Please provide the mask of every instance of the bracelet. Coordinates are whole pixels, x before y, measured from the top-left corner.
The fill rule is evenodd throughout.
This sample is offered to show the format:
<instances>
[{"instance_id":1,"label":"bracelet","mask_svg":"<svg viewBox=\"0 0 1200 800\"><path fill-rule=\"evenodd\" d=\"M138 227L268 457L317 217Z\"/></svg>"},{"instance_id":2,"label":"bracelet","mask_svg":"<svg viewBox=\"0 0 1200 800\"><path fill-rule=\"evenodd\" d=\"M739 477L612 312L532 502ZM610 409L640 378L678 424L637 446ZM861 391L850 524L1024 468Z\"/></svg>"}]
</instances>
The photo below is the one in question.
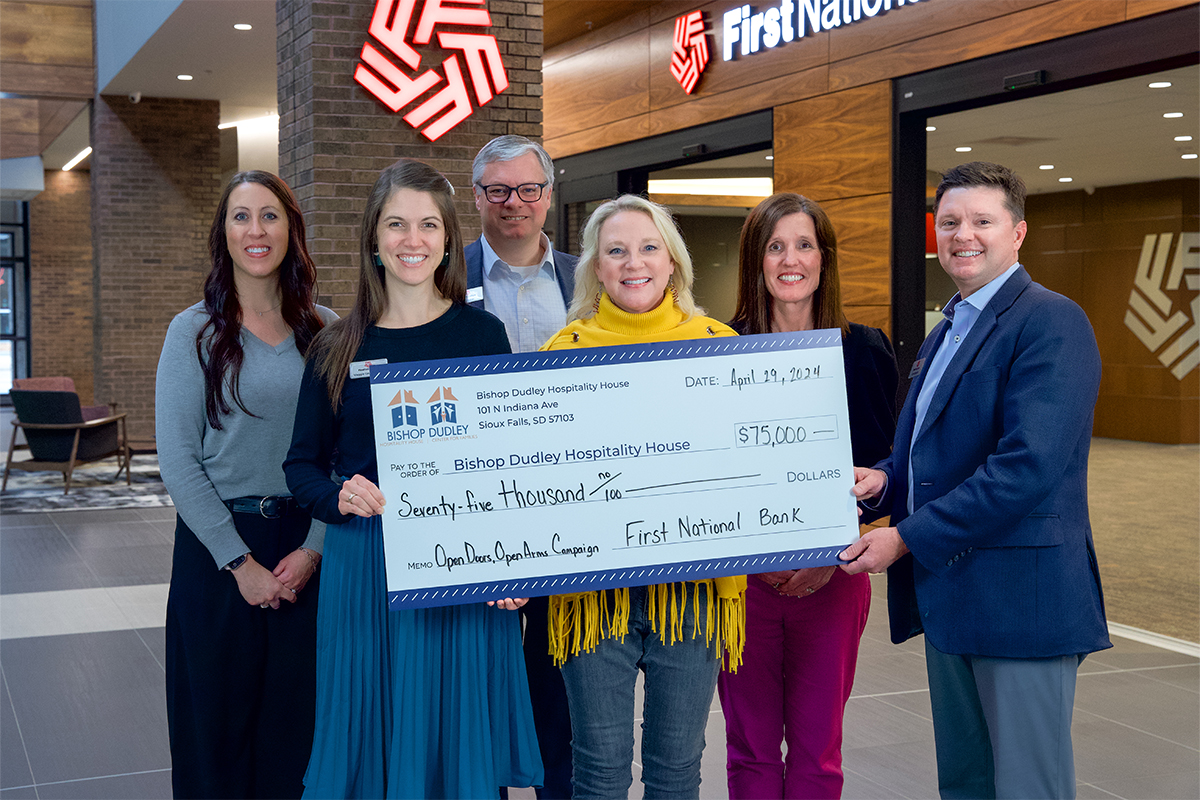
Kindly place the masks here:
<instances>
[{"instance_id":1,"label":"bracelet","mask_svg":"<svg viewBox=\"0 0 1200 800\"><path fill-rule=\"evenodd\" d=\"M304 553L309 560L314 570L316 569L318 562L311 551L307 548L302 546L297 548L300 552Z\"/></svg>"}]
</instances>

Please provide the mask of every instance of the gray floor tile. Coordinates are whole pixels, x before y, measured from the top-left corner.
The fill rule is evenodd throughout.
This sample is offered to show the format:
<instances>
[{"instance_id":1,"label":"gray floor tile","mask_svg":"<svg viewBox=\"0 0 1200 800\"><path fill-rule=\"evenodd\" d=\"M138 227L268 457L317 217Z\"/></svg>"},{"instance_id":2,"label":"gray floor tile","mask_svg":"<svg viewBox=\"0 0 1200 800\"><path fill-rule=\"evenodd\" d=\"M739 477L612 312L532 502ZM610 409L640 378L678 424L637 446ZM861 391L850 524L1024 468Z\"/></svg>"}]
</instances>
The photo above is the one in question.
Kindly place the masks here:
<instances>
[{"instance_id":1,"label":"gray floor tile","mask_svg":"<svg viewBox=\"0 0 1200 800\"><path fill-rule=\"evenodd\" d=\"M25 786L32 783L32 777L29 769L28 758L5 683L0 680L0 766L0 789L7 787Z\"/></svg>"},{"instance_id":2,"label":"gray floor tile","mask_svg":"<svg viewBox=\"0 0 1200 800\"><path fill-rule=\"evenodd\" d=\"M932 739L927 744L922 742L912 742L857 749L843 752L843 769L846 776L846 787L842 796L849 798L858 796L850 790L854 785L887 787L888 793L881 796L906 800L922 800L937 796L936 770ZM871 791L868 796L880 796L878 792Z\"/></svg>"},{"instance_id":3,"label":"gray floor tile","mask_svg":"<svg viewBox=\"0 0 1200 800\"><path fill-rule=\"evenodd\" d=\"M1088 783L1081 782L1077 784L1077 800L1119 800L1119 796L1111 792Z\"/></svg>"},{"instance_id":4,"label":"gray floor tile","mask_svg":"<svg viewBox=\"0 0 1200 800\"><path fill-rule=\"evenodd\" d=\"M843 730L843 751L912 742L932 742L932 721L899 707L888 701L893 699L853 698L847 704Z\"/></svg>"},{"instance_id":5,"label":"gray floor tile","mask_svg":"<svg viewBox=\"0 0 1200 800\"><path fill-rule=\"evenodd\" d=\"M53 525L51 515L43 512L35 512L33 513L5 513L0 520L0 531L8 529L46 525Z\"/></svg>"},{"instance_id":6,"label":"gray floor tile","mask_svg":"<svg viewBox=\"0 0 1200 800\"><path fill-rule=\"evenodd\" d=\"M1080 675L1112 669L1135 669L1144 667L1180 664L1196 664L1196 657L1166 650L1119 637L1113 637L1114 648L1089 654L1080 667Z\"/></svg>"},{"instance_id":7,"label":"gray floor tile","mask_svg":"<svg viewBox=\"0 0 1200 800\"><path fill-rule=\"evenodd\" d=\"M1170 690L1162 691L1161 685L1150 681L1140 672L1122 672L1081 677L1077 682L1075 712L1091 713L1102 719L1116 721L1135 730L1152 731L1162 739L1194 749L1200 741L1200 695L1182 693Z\"/></svg>"},{"instance_id":8,"label":"gray floor tile","mask_svg":"<svg viewBox=\"0 0 1200 800\"><path fill-rule=\"evenodd\" d=\"M898 797L892 786L879 784L875 781L852 772L844 773L844 780L842 796L848 800L894 800Z\"/></svg>"},{"instance_id":9,"label":"gray floor tile","mask_svg":"<svg viewBox=\"0 0 1200 800\"><path fill-rule=\"evenodd\" d=\"M176 518L176 509L172 506L163 506L165 507L145 508L137 509L139 515L144 519L148 521L153 521L168 520L173 523Z\"/></svg>"},{"instance_id":10,"label":"gray floor tile","mask_svg":"<svg viewBox=\"0 0 1200 800\"><path fill-rule=\"evenodd\" d=\"M0 800L37 800L38 795L35 789L31 786L10 789L0 789Z\"/></svg>"},{"instance_id":11,"label":"gray floor tile","mask_svg":"<svg viewBox=\"0 0 1200 800\"><path fill-rule=\"evenodd\" d=\"M1097 784L1097 788L1123 798L1153 798L1153 800L1193 800L1200 796L1200 767L1196 770L1182 772L1162 773L1140 778L1121 779Z\"/></svg>"},{"instance_id":12,"label":"gray floor tile","mask_svg":"<svg viewBox=\"0 0 1200 800\"><path fill-rule=\"evenodd\" d=\"M59 526L62 533L72 545L82 552L106 549L116 547L143 546L160 546L167 543L158 529L157 524L143 521L134 522L90 522Z\"/></svg>"},{"instance_id":13,"label":"gray floor tile","mask_svg":"<svg viewBox=\"0 0 1200 800\"><path fill-rule=\"evenodd\" d=\"M162 670L133 631L113 632L11 640L5 642L0 658L29 756L33 778L41 783L169 768Z\"/></svg>"},{"instance_id":14,"label":"gray floor tile","mask_svg":"<svg viewBox=\"0 0 1200 800\"><path fill-rule=\"evenodd\" d=\"M1161 729L1154 728L1155 733L1137 729L1121 723L1114 723L1113 714L1098 716L1076 708L1072 728L1077 779L1101 787L1120 781L1150 779L1157 775L1172 774L1193 768L1197 765L1196 741L1194 737L1190 747L1169 742L1156 733ZM1143 699L1149 699L1151 695L1143 693Z\"/></svg>"},{"instance_id":15,"label":"gray floor tile","mask_svg":"<svg viewBox=\"0 0 1200 800\"><path fill-rule=\"evenodd\" d=\"M82 552L82 556L89 569L93 571L102 587L167 583L170 579L173 547L165 543L151 545L123 546Z\"/></svg>"},{"instance_id":16,"label":"gray floor tile","mask_svg":"<svg viewBox=\"0 0 1200 800\"><path fill-rule=\"evenodd\" d=\"M130 800L134 798L150 800L157 798L167 799L172 797L170 770L163 770L144 773L97 778L38 786L38 793L41 800Z\"/></svg>"},{"instance_id":17,"label":"gray floor tile","mask_svg":"<svg viewBox=\"0 0 1200 800\"><path fill-rule=\"evenodd\" d=\"M1192 694L1200 694L1200 664L1194 664L1182 665L1158 669L1147 670L1139 673L1148 680L1165 683Z\"/></svg>"},{"instance_id":18,"label":"gray floor tile","mask_svg":"<svg viewBox=\"0 0 1200 800\"><path fill-rule=\"evenodd\" d=\"M880 655L866 654L860 650L856 669L852 696L872 696L904 691L927 689L927 676L925 658L898 650Z\"/></svg>"},{"instance_id":19,"label":"gray floor tile","mask_svg":"<svg viewBox=\"0 0 1200 800\"><path fill-rule=\"evenodd\" d=\"M157 663L165 670L165 628L160 627L156 628L141 628L136 630L137 635L139 636Z\"/></svg>"},{"instance_id":20,"label":"gray floor tile","mask_svg":"<svg viewBox=\"0 0 1200 800\"><path fill-rule=\"evenodd\" d=\"M106 522L143 521L138 509L133 508L125 509L86 509L54 512L53 516L56 522L61 525L69 525L102 520Z\"/></svg>"},{"instance_id":21,"label":"gray floor tile","mask_svg":"<svg viewBox=\"0 0 1200 800\"><path fill-rule=\"evenodd\" d=\"M100 585L79 555L57 528L28 528L6 529L0 537L0 592L13 593L92 588Z\"/></svg>"}]
</instances>

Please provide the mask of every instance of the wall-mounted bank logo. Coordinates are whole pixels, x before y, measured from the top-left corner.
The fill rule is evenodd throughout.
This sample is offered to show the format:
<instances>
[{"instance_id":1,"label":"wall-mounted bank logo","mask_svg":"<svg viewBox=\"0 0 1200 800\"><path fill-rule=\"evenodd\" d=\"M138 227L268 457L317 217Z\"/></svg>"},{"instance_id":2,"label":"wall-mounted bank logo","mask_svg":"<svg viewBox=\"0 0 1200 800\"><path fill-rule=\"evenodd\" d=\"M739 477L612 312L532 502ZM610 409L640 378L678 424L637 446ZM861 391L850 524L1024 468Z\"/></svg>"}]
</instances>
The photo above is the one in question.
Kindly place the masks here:
<instances>
[{"instance_id":1,"label":"wall-mounted bank logo","mask_svg":"<svg viewBox=\"0 0 1200 800\"><path fill-rule=\"evenodd\" d=\"M709 61L708 43L705 28L704 11L696 10L676 19L670 68L671 73L687 94L691 94Z\"/></svg>"},{"instance_id":2,"label":"wall-mounted bank logo","mask_svg":"<svg viewBox=\"0 0 1200 800\"><path fill-rule=\"evenodd\" d=\"M724 61L734 60L736 44L738 54L746 56L806 37L881 16L894 8L914 5L923 0L780 0L778 5L768 6L760 10L748 4L738 6L724 13L722 21L722 56Z\"/></svg>"},{"instance_id":3,"label":"wall-mounted bank logo","mask_svg":"<svg viewBox=\"0 0 1200 800\"><path fill-rule=\"evenodd\" d=\"M453 395L449 386L436 389L429 400L431 416L431 425L436 425L444 423L457 423L456 407L457 399Z\"/></svg>"},{"instance_id":4,"label":"wall-mounted bank logo","mask_svg":"<svg viewBox=\"0 0 1200 800\"><path fill-rule=\"evenodd\" d=\"M1182 380L1200 364L1200 239L1200 232L1185 232L1180 235L1172 253L1173 233L1150 234L1145 237L1124 321L1126 326L1178 380ZM1190 316L1183 310L1171 312L1177 304L1190 311Z\"/></svg>"},{"instance_id":5,"label":"wall-mounted bank logo","mask_svg":"<svg viewBox=\"0 0 1200 800\"><path fill-rule=\"evenodd\" d=\"M411 391L401 389L389 404L392 410L392 428L407 426L417 427L418 423L417 409L419 405Z\"/></svg>"},{"instance_id":6,"label":"wall-mounted bank logo","mask_svg":"<svg viewBox=\"0 0 1200 800\"><path fill-rule=\"evenodd\" d=\"M402 119L430 140L436 140L471 115L473 111L462 64L466 64L469 81L478 105L482 106L509 86L495 37L484 33L438 32L438 46L443 50L456 52L442 62L440 72L436 67L418 71L422 58L413 45L429 45L436 25L485 28L491 25L490 15L483 0L436 0L377 0L369 30L371 38L412 72L407 71L381 52L370 40L364 43L354 77L359 84L395 113L437 88L441 88L407 113Z\"/></svg>"}]
</instances>

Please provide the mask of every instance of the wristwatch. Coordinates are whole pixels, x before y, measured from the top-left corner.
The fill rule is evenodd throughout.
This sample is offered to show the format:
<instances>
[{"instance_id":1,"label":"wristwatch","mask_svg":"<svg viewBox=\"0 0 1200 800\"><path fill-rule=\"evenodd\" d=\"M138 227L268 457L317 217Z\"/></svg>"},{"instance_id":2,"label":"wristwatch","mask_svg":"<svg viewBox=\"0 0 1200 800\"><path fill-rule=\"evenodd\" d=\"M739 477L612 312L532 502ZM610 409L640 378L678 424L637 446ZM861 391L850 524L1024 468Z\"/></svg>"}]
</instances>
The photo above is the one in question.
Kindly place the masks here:
<instances>
[{"instance_id":1,"label":"wristwatch","mask_svg":"<svg viewBox=\"0 0 1200 800\"><path fill-rule=\"evenodd\" d=\"M245 563L250 553L246 553L231 561L223 567L224 570L235 571Z\"/></svg>"}]
</instances>

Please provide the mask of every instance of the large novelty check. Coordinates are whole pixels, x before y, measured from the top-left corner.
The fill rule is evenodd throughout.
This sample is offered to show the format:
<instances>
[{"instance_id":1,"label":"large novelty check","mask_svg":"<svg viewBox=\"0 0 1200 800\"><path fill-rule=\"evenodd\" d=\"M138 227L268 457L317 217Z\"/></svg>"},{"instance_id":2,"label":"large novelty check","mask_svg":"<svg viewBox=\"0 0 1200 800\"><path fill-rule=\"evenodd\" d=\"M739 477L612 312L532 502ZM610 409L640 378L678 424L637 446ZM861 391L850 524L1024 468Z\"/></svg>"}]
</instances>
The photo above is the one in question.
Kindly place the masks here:
<instances>
[{"instance_id":1,"label":"large novelty check","mask_svg":"<svg viewBox=\"0 0 1200 800\"><path fill-rule=\"evenodd\" d=\"M840 331L822 331L636 345L370 367L372 400L381 489L387 500L383 516L388 594L391 607L447 605L503 597L533 596L838 563L835 555L858 536Z\"/></svg>"}]
</instances>

